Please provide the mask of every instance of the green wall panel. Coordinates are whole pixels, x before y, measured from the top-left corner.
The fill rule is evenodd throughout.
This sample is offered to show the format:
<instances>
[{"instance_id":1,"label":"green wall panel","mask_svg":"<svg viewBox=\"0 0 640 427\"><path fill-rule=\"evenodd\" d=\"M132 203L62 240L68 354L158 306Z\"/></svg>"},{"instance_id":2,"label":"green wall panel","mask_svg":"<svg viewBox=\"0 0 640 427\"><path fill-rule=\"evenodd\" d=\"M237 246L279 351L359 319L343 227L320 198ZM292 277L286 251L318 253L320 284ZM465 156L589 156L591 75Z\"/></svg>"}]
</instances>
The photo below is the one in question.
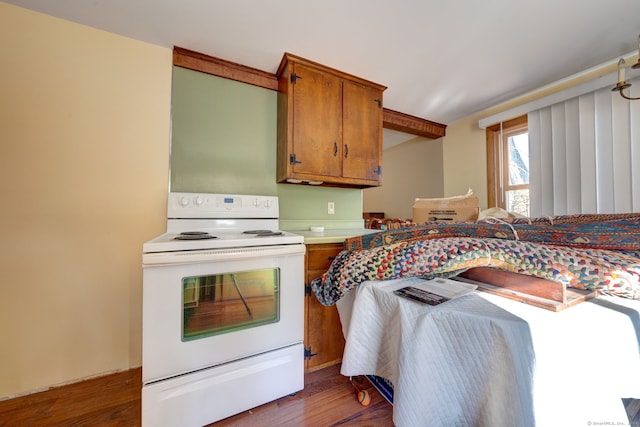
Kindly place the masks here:
<instances>
[{"instance_id":1,"label":"green wall panel","mask_svg":"<svg viewBox=\"0 0 640 427\"><path fill-rule=\"evenodd\" d=\"M173 75L172 102L171 178L170 191L277 195L277 189L275 181L276 156L277 92L174 66Z\"/></svg>"},{"instance_id":2,"label":"green wall panel","mask_svg":"<svg viewBox=\"0 0 640 427\"><path fill-rule=\"evenodd\" d=\"M280 199L280 219L314 223L340 224L362 219L362 190L276 183L277 109L277 92L262 88L174 66L173 73L172 106L171 177L170 190L176 192L197 192L278 195ZM330 200L336 204L335 215L327 214L327 204Z\"/></svg>"},{"instance_id":3,"label":"green wall panel","mask_svg":"<svg viewBox=\"0 0 640 427\"><path fill-rule=\"evenodd\" d=\"M278 188L278 194L280 198L280 220L321 220L338 221L362 219L362 190L342 188L320 187L305 185L281 184ZM327 202L333 202L335 206L335 214L327 214Z\"/></svg>"}]
</instances>

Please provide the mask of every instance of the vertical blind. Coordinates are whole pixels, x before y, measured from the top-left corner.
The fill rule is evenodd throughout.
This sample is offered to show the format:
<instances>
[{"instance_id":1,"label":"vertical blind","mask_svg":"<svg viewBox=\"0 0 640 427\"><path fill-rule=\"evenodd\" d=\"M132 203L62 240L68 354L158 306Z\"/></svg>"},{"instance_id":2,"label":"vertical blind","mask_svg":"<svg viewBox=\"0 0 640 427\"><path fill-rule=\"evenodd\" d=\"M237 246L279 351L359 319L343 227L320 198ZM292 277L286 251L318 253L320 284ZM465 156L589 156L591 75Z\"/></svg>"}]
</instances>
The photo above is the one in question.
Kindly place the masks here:
<instances>
[{"instance_id":1,"label":"vertical blind","mask_svg":"<svg viewBox=\"0 0 640 427\"><path fill-rule=\"evenodd\" d=\"M528 113L528 124L530 155L530 215L534 217L583 213L623 213L640 211L640 101L628 101L607 87ZM631 88L632 94L639 96L640 79L635 79Z\"/></svg>"}]
</instances>

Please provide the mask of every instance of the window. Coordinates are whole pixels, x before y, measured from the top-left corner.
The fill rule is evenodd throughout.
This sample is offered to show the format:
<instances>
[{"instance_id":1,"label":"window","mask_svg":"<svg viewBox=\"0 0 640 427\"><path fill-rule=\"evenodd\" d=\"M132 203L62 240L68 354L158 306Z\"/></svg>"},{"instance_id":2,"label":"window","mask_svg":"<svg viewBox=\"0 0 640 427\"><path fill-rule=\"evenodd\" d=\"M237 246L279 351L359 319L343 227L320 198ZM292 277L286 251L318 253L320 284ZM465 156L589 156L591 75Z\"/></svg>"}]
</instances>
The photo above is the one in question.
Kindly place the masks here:
<instances>
[{"instance_id":1,"label":"window","mask_svg":"<svg viewBox=\"0 0 640 427\"><path fill-rule=\"evenodd\" d=\"M529 146L527 116L523 116L487 128L487 166L489 207L500 207L508 211L529 217Z\"/></svg>"}]
</instances>

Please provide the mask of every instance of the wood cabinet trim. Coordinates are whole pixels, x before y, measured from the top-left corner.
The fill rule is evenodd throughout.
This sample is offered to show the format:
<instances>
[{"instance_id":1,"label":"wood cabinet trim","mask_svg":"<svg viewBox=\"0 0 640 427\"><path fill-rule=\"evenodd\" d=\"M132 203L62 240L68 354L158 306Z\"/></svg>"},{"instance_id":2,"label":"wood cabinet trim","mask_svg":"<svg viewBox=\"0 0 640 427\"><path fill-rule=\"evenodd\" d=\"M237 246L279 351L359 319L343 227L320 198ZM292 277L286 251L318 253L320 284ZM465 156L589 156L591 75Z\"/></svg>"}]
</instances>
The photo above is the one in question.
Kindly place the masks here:
<instances>
[{"instance_id":1,"label":"wood cabinet trim","mask_svg":"<svg viewBox=\"0 0 640 427\"><path fill-rule=\"evenodd\" d=\"M284 57L276 74L270 73L229 61L176 46L173 50L173 65L249 84L271 90L278 91L278 77L284 62ZM434 139L445 136L446 125L441 124L414 116L383 108L383 127L385 128ZM334 71L346 76L351 76L349 80L364 82L383 88L387 87L335 70ZM314 62L302 59L306 62L328 69ZM296 55L289 54L292 58Z\"/></svg>"},{"instance_id":2,"label":"wood cabinet trim","mask_svg":"<svg viewBox=\"0 0 640 427\"><path fill-rule=\"evenodd\" d=\"M385 108L383 109L383 127L389 129L399 131L424 137L434 139L440 138L445 136L446 129L446 125L424 119L399 112Z\"/></svg>"},{"instance_id":3,"label":"wood cabinet trim","mask_svg":"<svg viewBox=\"0 0 640 427\"><path fill-rule=\"evenodd\" d=\"M273 74L253 68L218 58L196 52L178 47L174 47L173 54L173 65L241 82L276 91L278 90L278 83L277 78Z\"/></svg>"},{"instance_id":4,"label":"wood cabinet trim","mask_svg":"<svg viewBox=\"0 0 640 427\"><path fill-rule=\"evenodd\" d=\"M342 79L349 80L356 83L374 87L382 92L388 88L383 85L335 69L287 52L283 56L275 76L280 76L288 61L292 61L296 63L315 68L322 71L333 75Z\"/></svg>"}]
</instances>

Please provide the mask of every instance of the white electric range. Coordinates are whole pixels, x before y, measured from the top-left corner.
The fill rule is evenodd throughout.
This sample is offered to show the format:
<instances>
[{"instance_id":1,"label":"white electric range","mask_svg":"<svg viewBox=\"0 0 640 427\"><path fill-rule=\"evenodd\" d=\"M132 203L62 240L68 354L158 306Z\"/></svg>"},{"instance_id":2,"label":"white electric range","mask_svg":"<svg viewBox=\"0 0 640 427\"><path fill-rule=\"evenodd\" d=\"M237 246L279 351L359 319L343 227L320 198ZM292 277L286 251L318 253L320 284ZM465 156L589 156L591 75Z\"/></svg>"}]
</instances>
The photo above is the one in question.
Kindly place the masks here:
<instances>
[{"instance_id":1,"label":"white electric range","mask_svg":"<svg viewBox=\"0 0 640 427\"><path fill-rule=\"evenodd\" d=\"M143 244L143 368L142 419L144 426L198 426L205 425L303 389L304 261L304 237L278 229L279 207L277 197L221 194L169 193L167 232Z\"/></svg>"}]
</instances>

